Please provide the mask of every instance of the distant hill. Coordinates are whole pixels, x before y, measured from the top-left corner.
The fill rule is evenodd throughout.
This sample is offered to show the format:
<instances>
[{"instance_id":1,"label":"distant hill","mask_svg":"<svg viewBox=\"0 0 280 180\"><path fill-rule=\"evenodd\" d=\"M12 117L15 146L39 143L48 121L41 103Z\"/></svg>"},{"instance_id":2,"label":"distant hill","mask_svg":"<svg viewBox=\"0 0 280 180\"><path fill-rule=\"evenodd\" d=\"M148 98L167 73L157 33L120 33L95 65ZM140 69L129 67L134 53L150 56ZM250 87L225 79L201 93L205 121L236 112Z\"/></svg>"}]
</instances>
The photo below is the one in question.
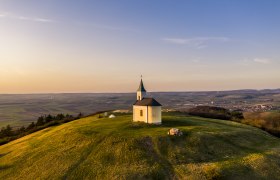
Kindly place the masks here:
<instances>
[{"instance_id":1,"label":"distant hill","mask_svg":"<svg viewBox=\"0 0 280 180\"><path fill-rule=\"evenodd\" d=\"M4 145L0 146L0 179L76 179L91 179L95 178L104 179L131 179L135 178L172 179L180 178L191 179L213 179L217 178L232 179L278 179L280 175L280 140L259 129L233 122L195 117L174 113L168 113L163 116L163 125L159 126L134 123L130 122L132 118L131 114L122 115L116 114L117 118L111 119L94 116L81 119L55 127L51 127L24 137ZM169 137L166 132L173 127L181 129L185 135L179 137Z\"/></svg>"},{"instance_id":2,"label":"distant hill","mask_svg":"<svg viewBox=\"0 0 280 180\"><path fill-rule=\"evenodd\" d=\"M88 114L99 111L106 111L112 109L131 109L132 105L135 101L135 93L75 93L71 94L65 93L60 94L22 94L18 95L12 94L0 94L0 128L9 125L16 127L27 126L41 116L50 114L54 115L62 113L75 115L79 113ZM196 106L217 106L229 109L241 109L251 112L250 107L261 104L272 106L271 110L280 110L280 89L270 90L244 90L224 91L178 92L150 92L147 94L154 97L162 104L164 109L173 109L183 111Z\"/></svg>"}]
</instances>

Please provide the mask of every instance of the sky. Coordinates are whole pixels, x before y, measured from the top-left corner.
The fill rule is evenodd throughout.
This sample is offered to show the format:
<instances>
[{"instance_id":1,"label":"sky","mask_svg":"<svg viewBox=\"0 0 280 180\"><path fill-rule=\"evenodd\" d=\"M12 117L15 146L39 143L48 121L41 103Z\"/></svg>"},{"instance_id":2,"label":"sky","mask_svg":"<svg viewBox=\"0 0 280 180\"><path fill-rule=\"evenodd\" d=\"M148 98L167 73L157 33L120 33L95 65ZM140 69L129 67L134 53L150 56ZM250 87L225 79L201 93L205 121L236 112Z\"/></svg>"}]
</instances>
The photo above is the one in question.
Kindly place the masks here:
<instances>
[{"instance_id":1,"label":"sky","mask_svg":"<svg viewBox=\"0 0 280 180\"><path fill-rule=\"evenodd\" d=\"M134 92L138 88L141 74L147 91L200 91L246 89L259 89L280 88L280 0L180 0L176 1L166 0L78 0L0 0L0 93L57 93Z\"/></svg>"}]
</instances>

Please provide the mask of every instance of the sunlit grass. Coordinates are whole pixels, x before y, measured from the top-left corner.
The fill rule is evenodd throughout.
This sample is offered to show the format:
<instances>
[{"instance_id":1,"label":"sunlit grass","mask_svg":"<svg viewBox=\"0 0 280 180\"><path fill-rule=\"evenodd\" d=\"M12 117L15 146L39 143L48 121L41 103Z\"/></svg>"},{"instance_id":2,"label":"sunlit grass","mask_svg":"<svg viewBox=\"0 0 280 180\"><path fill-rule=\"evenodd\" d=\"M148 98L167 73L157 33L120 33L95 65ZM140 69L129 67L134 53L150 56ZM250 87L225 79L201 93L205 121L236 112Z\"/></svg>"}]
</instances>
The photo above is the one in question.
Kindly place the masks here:
<instances>
[{"instance_id":1,"label":"sunlit grass","mask_svg":"<svg viewBox=\"0 0 280 180\"><path fill-rule=\"evenodd\" d=\"M92 117L85 118L58 126L45 129L4 145L0 147L0 179L35 179L39 177L43 179L56 179L65 178L69 179L96 178L104 179L135 178L175 178L173 177L192 179L231 178L239 179L262 178L274 179L280 176L279 168L280 160L280 140L256 128L234 122L193 117L189 117L173 114L164 114L163 119L163 124L159 126L131 122L132 116L128 115L118 115L115 119ZM180 137L169 137L166 132L172 127L180 128L185 134Z\"/></svg>"}]
</instances>

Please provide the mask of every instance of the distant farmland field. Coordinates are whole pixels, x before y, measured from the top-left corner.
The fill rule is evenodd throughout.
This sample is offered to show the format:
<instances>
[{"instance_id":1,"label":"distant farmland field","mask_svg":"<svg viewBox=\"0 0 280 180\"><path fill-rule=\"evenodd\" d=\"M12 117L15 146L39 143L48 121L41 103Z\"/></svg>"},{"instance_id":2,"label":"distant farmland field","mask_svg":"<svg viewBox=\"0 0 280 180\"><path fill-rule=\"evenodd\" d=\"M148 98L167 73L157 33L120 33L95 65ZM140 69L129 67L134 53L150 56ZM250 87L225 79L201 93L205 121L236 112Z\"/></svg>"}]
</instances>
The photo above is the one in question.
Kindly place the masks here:
<instances>
[{"instance_id":1,"label":"distant farmland field","mask_svg":"<svg viewBox=\"0 0 280 180\"><path fill-rule=\"evenodd\" d=\"M36 95L0 95L0 128L9 124L13 126L18 126L25 125L33 121L36 121L38 117L42 115L63 113L66 114L71 114L75 115L81 112L85 114L89 114L101 110L120 109L124 108L125 109L129 108L129 104L133 103L134 100L132 94L40 94Z\"/></svg>"},{"instance_id":2,"label":"distant farmland field","mask_svg":"<svg viewBox=\"0 0 280 180\"><path fill-rule=\"evenodd\" d=\"M70 114L74 115L79 113L90 114L99 111L118 109L131 109L131 105L135 102L136 97L135 93L83 93L81 94L78 93L74 94L28 94L24 95L0 94L0 128L9 124L12 126L19 126L26 125L33 121L36 121L39 116L50 114L54 115L59 113ZM210 105L228 108L228 109L237 108L245 109L258 104L272 105L279 108L280 104L280 90L264 90L260 91L254 90L238 90L236 91L220 91L198 92L166 92L148 93L148 96L154 96L163 105L163 109L169 109L184 110L197 105Z\"/></svg>"}]
</instances>

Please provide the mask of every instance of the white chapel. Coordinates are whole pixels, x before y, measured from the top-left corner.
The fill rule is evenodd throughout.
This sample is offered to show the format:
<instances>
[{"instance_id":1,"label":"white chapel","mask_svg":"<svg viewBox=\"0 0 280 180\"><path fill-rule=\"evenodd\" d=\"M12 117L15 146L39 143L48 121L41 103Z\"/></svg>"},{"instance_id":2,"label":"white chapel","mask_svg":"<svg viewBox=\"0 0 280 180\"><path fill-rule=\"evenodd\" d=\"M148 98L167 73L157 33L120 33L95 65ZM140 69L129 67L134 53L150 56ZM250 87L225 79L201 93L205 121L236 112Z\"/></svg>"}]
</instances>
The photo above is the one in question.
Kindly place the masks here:
<instances>
[{"instance_id":1,"label":"white chapel","mask_svg":"<svg viewBox=\"0 0 280 180\"><path fill-rule=\"evenodd\" d=\"M142 122L154 124L161 124L162 120L162 115L161 117L162 111L161 113L162 105L153 98L149 97L146 97L146 91L143 84L142 77L140 83L138 90L137 88L137 100L133 105L133 121L136 122Z\"/></svg>"}]
</instances>

